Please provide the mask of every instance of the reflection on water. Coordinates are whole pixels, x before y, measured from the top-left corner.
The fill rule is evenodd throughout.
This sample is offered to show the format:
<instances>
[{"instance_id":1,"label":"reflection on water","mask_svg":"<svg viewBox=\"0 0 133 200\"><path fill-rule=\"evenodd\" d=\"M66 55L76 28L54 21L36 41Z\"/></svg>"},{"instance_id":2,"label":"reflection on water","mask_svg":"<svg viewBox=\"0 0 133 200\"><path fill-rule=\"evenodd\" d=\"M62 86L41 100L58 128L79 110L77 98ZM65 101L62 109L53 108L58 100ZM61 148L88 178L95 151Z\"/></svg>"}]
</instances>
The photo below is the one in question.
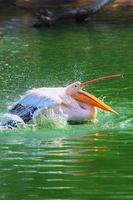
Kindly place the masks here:
<instances>
[{"instance_id":1,"label":"reflection on water","mask_svg":"<svg viewBox=\"0 0 133 200\"><path fill-rule=\"evenodd\" d=\"M49 127L49 122L47 122L45 127L26 127L25 129L9 130L0 131L0 155L1 159L0 164L0 199L5 200L9 199L11 200L56 199L83 199L98 200L111 199L124 200L133 198L132 185L133 170L132 153L133 139L132 132L133 128L132 105L132 67L133 59L132 57L133 29L130 25L124 24L91 23L78 25L69 24L43 29L36 30L28 26L26 15L16 11L13 18L11 18L12 13L0 14L0 19L4 19L0 24L0 82L1 86L0 101L0 114L5 113L7 107L19 98L27 90L34 87L67 85L67 84L76 80L84 81L90 79L106 75L120 73L125 74L124 79L110 80L103 82L90 85L87 90L97 96L104 99L113 108L119 112L118 116L99 111L98 119L100 123L94 124L91 123L76 125L65 124L61 126L60 122L56 122L56 126Z\"/></svg>"},{"instance_id":2,"label":"reflection on water","mask_svg":"<svg viewBox=\"0 0 133 200\"><path fill-rule=\"evenodd\" d=\"M104 199L108 198L112 199L117 197L117 199L128 199L129 193L132 197L132 170L127 163L131 163L131 156L128 154L132 147L131 139L133 139L131 135L129 140L129 135L125 136L117 133L106 133L103 132L99 133L80 136L75 135L51 138L51 139L45 138L45 133L41 136L36 134L30 135L17 134L3 137L3 140L0 148L2 157L1 162L1 182L3 199L9 199L7 198L17 199L21 194L21 199L56 199L64 199L64 197L67 199ZM15 194L11 191L15 189ZM125 164L125 158L127 162ZM34 138L31 139L32 135Z\"/></svg>"}]
</instances>

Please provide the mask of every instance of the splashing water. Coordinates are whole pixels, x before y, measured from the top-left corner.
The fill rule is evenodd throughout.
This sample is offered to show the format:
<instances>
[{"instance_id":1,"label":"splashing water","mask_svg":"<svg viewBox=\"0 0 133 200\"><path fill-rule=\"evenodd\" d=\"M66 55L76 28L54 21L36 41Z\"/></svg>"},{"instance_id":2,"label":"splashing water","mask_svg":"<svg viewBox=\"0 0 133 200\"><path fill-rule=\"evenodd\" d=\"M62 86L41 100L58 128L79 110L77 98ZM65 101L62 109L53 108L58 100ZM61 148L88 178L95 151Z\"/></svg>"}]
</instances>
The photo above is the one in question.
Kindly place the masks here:
<instances>
[{"instance_id":1,"label":"splashing water","mask_svg":"<svg viewBox=\"0 0 133 200\"><path fill-rule=\"evenodd\" d=\"M67 121L65 117L64 116L55 114L54 110L52 109L47 109L49 110L45 111L45 115L44 113L42 113L37 117L33 119L33 123L38 127L43 128L50 129L50 128L54 129L59 128L65 128L67 124Z\"/></svg>"}]
</instances>

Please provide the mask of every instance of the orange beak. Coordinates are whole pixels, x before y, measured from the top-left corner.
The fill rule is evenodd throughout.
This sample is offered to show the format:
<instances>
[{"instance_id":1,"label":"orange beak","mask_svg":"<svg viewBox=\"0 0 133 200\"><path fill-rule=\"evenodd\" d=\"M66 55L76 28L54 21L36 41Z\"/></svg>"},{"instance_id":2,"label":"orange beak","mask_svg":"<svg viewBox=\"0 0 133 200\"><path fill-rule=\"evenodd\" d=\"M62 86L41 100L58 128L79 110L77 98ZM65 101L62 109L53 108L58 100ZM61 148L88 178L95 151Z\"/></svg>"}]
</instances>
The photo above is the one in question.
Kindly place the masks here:
<instances>
[{"instance_id":1,"label":"orange beak","mask_svg":"<svg viewBox=\"0 0 133 200\"><path fill-rule=\"evenodd\" d=\"M96 107L97 107L103 110L114 113L115 114L119 114L109 106L99 99L93 95L89 93L82 90L80 90L80 91L74 94L73 97L77 100L93 106ZM113 75L100 78L99 78L85 82L80 85L81 89L86 86L92 83L103 80L113 78L119 77L123 76L119 74L117 75Z\"/></svg>"}]
</instances>

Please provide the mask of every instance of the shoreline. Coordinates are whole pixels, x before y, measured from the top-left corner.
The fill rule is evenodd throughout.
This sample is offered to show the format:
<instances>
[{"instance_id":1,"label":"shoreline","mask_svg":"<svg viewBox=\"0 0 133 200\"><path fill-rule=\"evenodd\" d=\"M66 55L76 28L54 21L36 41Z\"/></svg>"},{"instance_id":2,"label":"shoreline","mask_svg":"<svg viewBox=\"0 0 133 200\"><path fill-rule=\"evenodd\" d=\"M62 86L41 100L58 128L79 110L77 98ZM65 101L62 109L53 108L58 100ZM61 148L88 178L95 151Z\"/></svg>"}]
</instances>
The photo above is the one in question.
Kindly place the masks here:
<instances>
[{"instance_id":1,"label":"shoreline","mask_svg":"<svg viewBox=\"0 0 133 200\"><path fill-rule=\"evenodd\" d=\"M99 11L91 16L88 17L91 19L95 19L97 21L104 20L109 21L113 20L126 21L130 20L129 21L133 20L133 0L115 0L104 8ZM5 10L8 5L10 4L13 9L15 9L14 8L18 10L18 9L25 10L27 12L35 14L35 9L31 8L21 8L10 3L6 3L2 0L0 0L0 8L1 10Z\"/></svg>"}]
</instances>

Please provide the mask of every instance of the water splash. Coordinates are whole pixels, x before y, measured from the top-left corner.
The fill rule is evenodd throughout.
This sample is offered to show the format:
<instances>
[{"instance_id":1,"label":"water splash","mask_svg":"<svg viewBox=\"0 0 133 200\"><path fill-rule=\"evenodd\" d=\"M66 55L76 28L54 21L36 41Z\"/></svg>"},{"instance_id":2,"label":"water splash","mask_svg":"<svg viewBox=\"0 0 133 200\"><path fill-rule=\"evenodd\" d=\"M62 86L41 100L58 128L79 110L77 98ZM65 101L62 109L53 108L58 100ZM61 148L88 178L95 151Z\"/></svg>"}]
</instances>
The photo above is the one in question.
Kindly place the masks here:
<instances>
[{"instance_id":1,"label":"water splash","mask_svg":"<svg viewBox=\"0 0 133 200\"><path fill-rule=\"evenodd\" d=\"M36 127L40 128L53 129L61 128L61 129L66 127L67 123L67 121L65 117L66 116L56 114L53 109L49 109L44 112L46 113L42 113L37 116L38 117L33 118L33 123L34 123Z\"/></svg>"}]
</instances>

